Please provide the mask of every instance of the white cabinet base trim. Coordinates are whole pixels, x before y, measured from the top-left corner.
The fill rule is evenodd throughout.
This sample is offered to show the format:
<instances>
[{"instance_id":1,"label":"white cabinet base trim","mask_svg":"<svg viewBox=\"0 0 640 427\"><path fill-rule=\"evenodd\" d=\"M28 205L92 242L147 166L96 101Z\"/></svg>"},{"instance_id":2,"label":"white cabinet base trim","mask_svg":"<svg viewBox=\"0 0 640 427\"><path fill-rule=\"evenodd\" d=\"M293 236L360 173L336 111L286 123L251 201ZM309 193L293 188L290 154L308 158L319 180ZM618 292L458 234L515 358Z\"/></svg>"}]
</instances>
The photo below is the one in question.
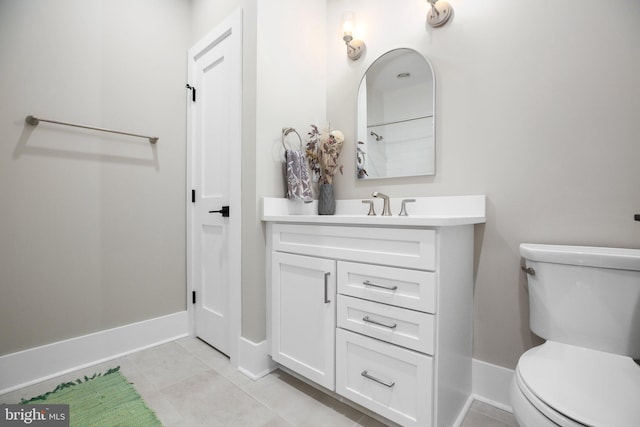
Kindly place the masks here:
<instances>
[{"instance_id":1,"label":"white cabinet base trim","mask_svg":"<svg viewBox=\"0 0 640 427\"><path fill-rule=\"evenodd\" d=\"M5 393L73 371L124 356L137 351L188 336L187 310L172 314L114 328L5 355L0 357L0 395Z\"/></svg>"},{"instance_id":2,"label":"white cabinet base trim","mask_svg":"<svg viewBox=\"0 0 640 427\"><path fill-rule=\"evenodd\" d=\"M514 374L513 370L489 363L480 360L472 359L472 390L474 398L479 401L509 412L513 412L509 397L509 387Z\"/></svg>"},{"instance_id":3,"label":"white cabinet base trim","mask_svg":"<svg viewBox=\"0 0 640 427\"><path fill-rule=\"evenodd\" d=\"M265 339L257 344L245 338L241 337L239 342L238 361L238 370L246 376L255 381L267 375L271 372L279 367L268 355L269 349L269 344Z\"/></svg>"}]
</instances>

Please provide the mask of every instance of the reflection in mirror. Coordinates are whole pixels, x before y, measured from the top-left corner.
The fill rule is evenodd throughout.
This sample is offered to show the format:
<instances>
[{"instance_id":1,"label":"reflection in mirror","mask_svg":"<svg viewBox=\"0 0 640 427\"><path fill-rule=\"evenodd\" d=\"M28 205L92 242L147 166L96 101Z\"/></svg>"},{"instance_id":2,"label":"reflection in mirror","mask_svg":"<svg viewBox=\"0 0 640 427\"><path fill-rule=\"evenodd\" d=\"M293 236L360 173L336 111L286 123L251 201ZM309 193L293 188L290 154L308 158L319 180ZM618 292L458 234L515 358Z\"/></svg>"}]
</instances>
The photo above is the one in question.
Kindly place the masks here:
<instances>
[{"instance_id":1,"label":"reflection in mirror","mask_svg":"<svg viewBox=\"0 0 640 427\"><path fill-rule=\"evenodd\" d=\"M434 98L435 79L431 65L425 57L415 50L402 48L393 50L381 56L368 68L359 86L357 104L357 129L356 170L358 179L435 175Z\"/></svg>"}]
</instances>

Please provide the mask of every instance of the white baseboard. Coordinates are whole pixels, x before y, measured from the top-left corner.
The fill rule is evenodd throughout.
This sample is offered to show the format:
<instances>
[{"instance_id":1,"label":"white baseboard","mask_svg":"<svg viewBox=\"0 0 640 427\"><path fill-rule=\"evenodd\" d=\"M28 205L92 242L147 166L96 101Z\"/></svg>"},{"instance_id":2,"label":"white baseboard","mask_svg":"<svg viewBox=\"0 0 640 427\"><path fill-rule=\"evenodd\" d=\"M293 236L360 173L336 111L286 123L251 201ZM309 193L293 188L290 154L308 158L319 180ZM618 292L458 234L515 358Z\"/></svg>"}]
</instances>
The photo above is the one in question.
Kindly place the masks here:
<instances>
[{"instance_id":1,"label":"white baseboard","mask_svg":"<svg viewBox=\"0 0 640 427\"><path fill-rule=\"evenodd\" d=\"M513 413L509 396L509 388L514 374L514 370L495 365L475 359L472 360L472 391L475 399L506 411Z\"/></svg>"},{"instance_id":2,"label":"white baseboard","mask_svg":"<svg viewBox=\"0 0 640 427\"><path fill-rule=\"evenodd\" d=\"M453 423L453 427L460 427L464 421L465 418L475 398L475 396L471 395L467 400L464 405L457 418Z\"/></svg>"},{"instance_id":3,"label":"white baseboard","mask_svg":"<svg viewBox=\"0 0 640 427\"><path fill-rule=\"evenodd\" d=\"M265 339L259 343L255 343L245 338L241 337L239 343L238 350L238 370L253 380L256 380L266 375L276 369L277 365L268 355L268 343Z\"/></svg>"},{"instance_id":4,"label":"white baseboard","mask_svg":"<svg viewBox=\"0 0 640 427\"><path fill-rule=\"evenodd\" d=\"M0 357L0 395L62 374L124 356L133 352L177 339L188 335L188 326L187 311L176 313L82 336L6 355Z\"/></svg>"},{"instance_id":5,"label":"white baseboard","mask_svg":"<svg viewBox=\"0 0 640 427\"><path fill-rule=\"evenodd\" d=\"M22 351L6 355L0 357L0 395L62 374L124 356L128 354L187 336L189 331L187 310L168 315L131 324ZM475 399L507 411L512 412L509 396L509 387L514 374L513 370L474 359L472 363L472 392ZM238 370L255 381L276 369L278 365L269 357L267 340L255 343L241 336L238 351Z\"/></svg>"}]
</instances>

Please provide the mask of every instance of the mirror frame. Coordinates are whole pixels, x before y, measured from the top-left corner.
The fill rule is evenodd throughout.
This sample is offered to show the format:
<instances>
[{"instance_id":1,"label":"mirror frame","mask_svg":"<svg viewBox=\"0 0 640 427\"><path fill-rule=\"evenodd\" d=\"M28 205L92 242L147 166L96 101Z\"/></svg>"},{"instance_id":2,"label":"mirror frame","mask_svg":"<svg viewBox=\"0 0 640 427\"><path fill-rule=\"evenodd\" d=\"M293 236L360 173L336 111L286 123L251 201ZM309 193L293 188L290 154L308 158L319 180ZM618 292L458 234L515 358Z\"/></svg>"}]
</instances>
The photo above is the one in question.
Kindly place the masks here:
<instances>
[{"instance_id":1,"label":"mirror frame","mask_svg":"<svg viewBox=\"0 0 640 427\"><path fill-rule=\"evenodd\" d=\"M436 173L436 83L436 77L434 68L430 60L423 54L417 50L412 48L400 47L384 52L373 61L368 67L360 79L356 93L355 110L355 147L354 151L355 165L355 174L357 182L358 181L399 178L422 176L434 176ZM432 108L432 129L433 151L433 166L431 170L424 173L416 173L398 174L386 176L378 176L374 177L364 176L359 176L360 167L359 156L359 141L362 141L359 131L360 127L359 118L359 103L360 91L364 82L368 72L387 55L400 51L407 51L416 54L423 59L431 74L432 80L432 100L431 104Z\"/></svg>"}]
</instances>

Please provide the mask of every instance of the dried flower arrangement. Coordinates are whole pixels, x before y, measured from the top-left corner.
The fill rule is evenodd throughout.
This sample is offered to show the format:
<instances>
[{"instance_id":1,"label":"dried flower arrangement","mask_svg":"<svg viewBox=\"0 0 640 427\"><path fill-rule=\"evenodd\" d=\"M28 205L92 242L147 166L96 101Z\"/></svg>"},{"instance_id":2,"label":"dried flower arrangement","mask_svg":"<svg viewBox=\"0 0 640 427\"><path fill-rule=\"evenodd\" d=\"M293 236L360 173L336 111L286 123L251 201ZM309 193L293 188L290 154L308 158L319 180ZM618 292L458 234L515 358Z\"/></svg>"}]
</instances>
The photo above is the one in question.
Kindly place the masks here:
<instances>
[{"instance_id":1,"label":"dried flower arrangement","mask_svg":"<svg viewBox=\"0 0 640 427\"><path fill-rule=\"evenodd\" d=\"M322 184L332 184L334 175L338 170L342 175L343 171L343 165L337 163L337 161L343 146L344 136L342 132L338 130L323 130L321 133L316 125L311 125L311 130L308 134L309 140L306 146L306 154L313 177L313 180Z\"/></svg>"}]
</instances>

